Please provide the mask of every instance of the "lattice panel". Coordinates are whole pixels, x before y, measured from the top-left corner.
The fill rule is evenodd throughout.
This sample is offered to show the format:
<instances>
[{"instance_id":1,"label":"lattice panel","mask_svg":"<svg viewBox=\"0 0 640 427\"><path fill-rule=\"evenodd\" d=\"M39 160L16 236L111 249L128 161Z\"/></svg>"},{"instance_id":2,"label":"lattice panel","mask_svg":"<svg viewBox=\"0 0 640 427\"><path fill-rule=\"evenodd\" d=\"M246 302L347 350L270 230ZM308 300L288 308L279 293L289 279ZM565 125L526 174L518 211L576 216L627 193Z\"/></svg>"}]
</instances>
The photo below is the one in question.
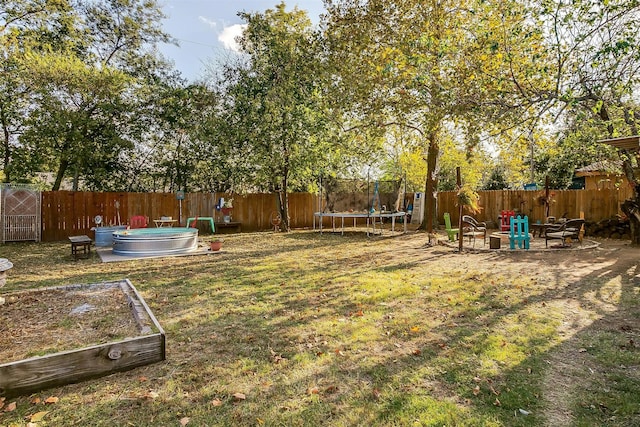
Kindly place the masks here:
<instances>
[{"instance_id":1,"label":"lattice panel","mask_svg":"<svg viewBox=\"0 0 640 427\"><path fill-rule=\"evenodd\" d=\"M3 242L10 241L28 241L32 240L39 241L41 232L41 195L39 191L32 189L19 187L17 188L7 185L2 187L2 218Z\"/></svg>"}]
</instances>

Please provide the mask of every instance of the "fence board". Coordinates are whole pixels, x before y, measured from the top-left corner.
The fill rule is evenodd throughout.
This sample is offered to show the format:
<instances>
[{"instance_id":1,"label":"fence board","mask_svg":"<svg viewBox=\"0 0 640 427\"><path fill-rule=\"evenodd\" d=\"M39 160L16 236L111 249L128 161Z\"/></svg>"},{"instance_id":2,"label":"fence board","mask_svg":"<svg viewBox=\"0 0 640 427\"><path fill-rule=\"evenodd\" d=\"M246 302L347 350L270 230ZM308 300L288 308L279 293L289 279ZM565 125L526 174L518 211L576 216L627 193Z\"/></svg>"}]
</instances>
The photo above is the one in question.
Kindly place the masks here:
<instances>
[{"instance_id":1,"label":"fence board","mask_svg":"<svg viewBox=\"0 0 640 427\"><path fill-rule=\"evenodd\" d=\"M61 241L72 235L85 234L92 238L95 215L102 215L104 225L126 224L132 215L145 215L151 220L170 215L175 219L179 219L184 227L187 217L204 216L213 216L216 221L222 221L222 214L214 209L219 197L234 198L233 220L242 223L242 230L247 232L268 230L272 228L270 220L272 212L276 211L276 196L272 194L233 195L222 193L187 193L182 203L182 215L180 219L180 204L173 193L97 193L60 191L42 193L42 241ZM550 215L560 217L565 211L569 217L578 217L582 211L588 221L599 221L619 214L621 203L632 195L631 189L620 189L552 191L555 201L550 208ZM544 220L544 207L538 198L545 193L541 191L506 191L479 191L481 212L475 216L480 220L496 222L501 210L516 210L529 216L531 221ZM292 228L309 228L313 226L313 213L319 210L318 196L307 193L294 193L289 195L289 208ZM441 223L444 212L450 212L453 224L458 222L456 192L439 192L437 203L437 216ZM366 196L341 194L338 204L345 209L361 210L366 204ZM395 196L381 194L381 201L390 207L395 200ZM202 222L197 225L205 233L209 231L208 224ZM117 201L121 206L116 208Z\"/></svg>"},{"instance_id":2,"label":"fence board","mask_svg":"<svg viewBox=\"0 0 640 427\"><path fill-rule=\"evenodd\" d=\"M549 215L559 218L564 214L571 218L576 218L584 211L587 221L599 221L621 214L620 206L624 201L632 196L632 189L624 187L619 189L585 190L550 190L554 202L550 204ZM544 195L543 191L507 190L479 191L481 212L475 215L478 220L496 223L502 210L514 210L529 217L532 222L545 220L545 206L540 201L540 197ZM444 212L450 212L452 223L458 222L458 212L456 192L438 192L438 219L441 224Z\"/></svg>"}]
</instances>

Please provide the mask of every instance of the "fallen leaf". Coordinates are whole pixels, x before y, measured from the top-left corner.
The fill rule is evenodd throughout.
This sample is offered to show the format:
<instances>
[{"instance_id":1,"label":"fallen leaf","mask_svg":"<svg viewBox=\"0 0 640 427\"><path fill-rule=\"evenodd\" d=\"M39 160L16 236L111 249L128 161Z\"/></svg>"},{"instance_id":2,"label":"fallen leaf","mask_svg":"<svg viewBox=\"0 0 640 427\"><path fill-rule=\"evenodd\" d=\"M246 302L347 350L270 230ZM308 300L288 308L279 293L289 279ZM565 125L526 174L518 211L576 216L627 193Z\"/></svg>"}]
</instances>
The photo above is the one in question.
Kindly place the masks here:
<instances>
[{"instance_id":1,"label":"fallen leaf","mask_svg":"<svg viewBox=\"0 0 640 427\"><path fill-rule=\"evenodd\" d=\"M376 388L375 387L372 391L373 396L377 401L380 398L381 394L380 390Z\"/></svg>"},{"instance_id":2,"label":"fallen leaf","mask_svg":"<svg viewBox=\"0 0 640 427\"><path fill-rule=\"evenodd\" d=\"M317 394L319 393L319 389L317 387L313 386L314 387L309 387L307 390L307 394L310 395Z\"/></svg>"},{"instance_id":3,"label":"fallen leaf","mask_svg":"<svg viewBox=\"0 0 640 427\"><path fill-rule=\"evenodd\" d=\"M4 412L11 412L15 410L17 406L16 402L12 402L8 404L4 407Z\"/></svg>"},{"instance_id":4,"label":"fallen leaf","mask_svg":"<svg viewBox=\"0 0 640 427\"><path fill-rule=\"evenodd\" d=\"M154 391L149 391L143 396L146 398L151 399L155 399L159 397L159 393L158 393Z\"/></svg>"},{"instance_id":5,"label":"fallen leaf","mask_svg":"<svg viewBox=\"0 0 640 427\"><path fill-rule=\"evenodd\" d=\"M501 401L500 403L499 399L496 398L493 404L496 406L501 406Z\"/></svg>"},{"instance_id":6,"label":"fallen leaf","mask_svg":"<svg viewBox=\"0 0 640 427\"><path fill-rule=\"evenodd\" d=\"M413 355L417 356L421 355L421 351L420 349L416 349L413 351Z\"/></svg>"},{"instance_id":7,"label":"fallen leaf","mask_svg":"<svg viewBox=\"0 0 640 427\"><path fill-rule=\"evenodd\" d=\"M36 422L41 422L45 415L49 413L49 411L40 411L30 416L30 421L35 423Z\"/></svg>"},{"instance_id":8,"label":"fallen leaf","mask_svg":"<svg viewBox=\"0 0 640 427\"><path fill-rule=\"evenodd\" d=\"M477 383L481 382L482 381L481 378L476 376L476 377L473 378L473 381Z\"/></svg>"},{"instance_id":9,"label":"fallen leaf","mask_svg":"<svg viewBox=\"0 0 640 427\"><path fill-rule=\"evenodd\" d=\"M30 403L35 404L36 404L36 405L41 403L41 401L40 397L34 396L36 397L33 397L30 401Z\"/></svg>"},{"instance_id":10,"label":"fallen leaf","mask_svg":"<svg viewBox=\"0 0 640 427\"><path fill-rule=\"evenodd\" d=\"M263 425L265 422L265 421L259 418L256 418L256 420L259 425Z\"/></svg>"},{"instance_id":11,"label":"fallen leaf","mask_svg":"<svg viewBox=\"0 0 640 427\"><path fill-rule=\"evenodd\" d=\"M59 398L55 396L51 396L46 399L45 399L44 403L47 404L53 404L58 403L59 399Z\"/></svg>"},{"instance_id":12,"label":"fallen leaf","mask_svg":"<svg viewBox=\"0 0 640 427\"><path fill-rule=\"evenodd\" d=\"M180 425L184 427L185 426L189 423L190 419L189 417L184 417L180 419Z\"/></svg>"},{"instance_id":13,"label":"fallen leaf","mask_svg":"<svg viewBox=\"0 0 640 427\"><path fill-rule=\"evenodd\" d=\"M473 394L477 396L480 392L480 386L476 385L478 386L475 386L473 390Z\"/></svg>"},{"instance_id":14,"label":"fallen leaf","mask_svg":"<svg viewBox=\"0 0 640 427\"><path fill-rule=\"evenodd\" d=\"M283 361L284 361L288 360L280 355L277 354L273 356L273 360L275 364L277 364Z\"/></svg>"},{"instance_id":15,"label":"fallen leaf","mask_svg":"<svg viewBox=\"0 0 640 427\"><path fill-rule=\"evenodd\" d=\"M217 399L213 399L211 402L212 406L217 407L222 406L223 402L221 400Z\"/></svg>"},{"instance_id":16,"label":"fallen leaf","mask_svg":"<svg viewBox=\"0 0 640 427\"><path fill-rule=\"evenodd\" d=\"M334 393L338 391L338 387L334 385L328 386L325 390L326 393Z\"/></svg>"},{"instance_id":17,"label":"fallen leaf","mask_svg":"<svg viewBox=\"0 0 640 427\"><path fill-rule=\"evenodd\" d=\"M38 427L37 423L32 422L28 422L26 425L26 427Z\"/></svg>"},{"instance_id":18,"label":"fallen leaf","mask_svg":"<svg viewBox=\"0 0 640 427\"><path fill-rule=\"evenodd\" d=\"M354 315L358 317L362 317L364 315L362 310L358 310L360 311L357 311Z\"/></svg>"},{"instance_id":19,"label":"fallen leaf","mask_svg":"<svg viewBox=\"0 0 640 427\"><path fill-rule=\"evenodd\" d=\"M143 376L141 376L137 379L141 382L146 382L148 380L147 377Z\"/></svg>"},{"instance_id":20,"label":"fallen leaf","mask_svg":"<svg viewBox=\"0 0 640 427\"><path fill-rule=\"evenodd\" d=\"M246 395L242 393L238 392L236 393L234 393L233 396L236 400L244 400L246 399Z\"/></svg>"},{"instance_id":21,"label":"fallen leaf","mask_svg":"<svg viewBox=\"0 0 640 427\"><path fill-rule=\"evenodd\" d=\"M419 332L420 328L418 326L414 326L410 328L410 330L412 333L416 333Z\"/></svg>"}]
</instances>

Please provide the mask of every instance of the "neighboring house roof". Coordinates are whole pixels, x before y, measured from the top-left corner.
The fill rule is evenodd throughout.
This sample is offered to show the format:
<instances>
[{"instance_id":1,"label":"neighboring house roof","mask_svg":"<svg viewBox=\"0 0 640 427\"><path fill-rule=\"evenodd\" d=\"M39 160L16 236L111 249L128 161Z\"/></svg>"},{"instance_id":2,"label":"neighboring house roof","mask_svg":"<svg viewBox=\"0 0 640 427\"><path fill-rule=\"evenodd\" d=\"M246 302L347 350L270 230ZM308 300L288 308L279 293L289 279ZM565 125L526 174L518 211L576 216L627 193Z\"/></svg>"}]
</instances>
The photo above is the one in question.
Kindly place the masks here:
<instances>
[{"instance_id":1,"label":"neighboring house roof","mask_svg":"<svg viewBox=\"0 0 640 427\"><path fill-rule=\"evenodd\" d=\"M640 151L640 135L635 136L623 137L601 140L596 142L602 143L616 147L616 148L633 151Z\"/></svg>"},{"instance_id":2,"label":"neighboring house roof","mask_svg":"<svg viewBox=\"0 0 640 427\"><path fill-rule=\"evenodd\" d=\"M591 164L583 167L576 170L576 176L583 176L606 175L623 175L622 166L622 161L618 160L615 161L605 160L602 161L598 161Z\"/></svg>"}]
</instances>

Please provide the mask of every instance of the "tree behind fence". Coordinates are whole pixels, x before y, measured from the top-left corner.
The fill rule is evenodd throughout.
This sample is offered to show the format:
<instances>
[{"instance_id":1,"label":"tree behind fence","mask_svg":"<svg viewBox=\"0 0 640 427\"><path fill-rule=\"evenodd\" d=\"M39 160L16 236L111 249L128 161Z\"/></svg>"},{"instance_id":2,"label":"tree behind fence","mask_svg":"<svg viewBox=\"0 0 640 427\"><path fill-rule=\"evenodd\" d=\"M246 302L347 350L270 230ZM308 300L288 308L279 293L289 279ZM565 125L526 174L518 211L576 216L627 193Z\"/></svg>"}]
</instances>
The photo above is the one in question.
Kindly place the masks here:
<instances>
[{"instance_id":1,"label":"tree behind fence","mask_svg":"<svg viewBox=\"0 0 640 427\"><path fill-rule=\"evenodd\" d=\"M222 221L222 215L214 209L220 197L233 198L233 221L241 222L243 232L272 230L271 217L276 210L275 196L271 194L232 195L223 193L188 193L182 203L182 214L180 218L180 204L174 193L101 193L59 191L42 193L42 241L61 241L72 235L85 234L93 238L94 217L102 215L104 225L126 224L133 215L146 215L151 223L162 216L170 216L180 220L184 227L187 217L214 217L216 221ZM620 212L619 205L632 194L630 189L615 190L555 190L549 214L559 218L565 211L569 217L577 217L584 211L587 221L596 221L614 216ZM541 191L479 191L482 210L476 217L482 221L496 221L501 210L516 210L529 216L532 221L544 220L544 205L540 203ZM307 193L295 193L290 195L291 228L313 227L314 223L313 213L318 210L318 199L316 195ZM440 192L438 196L438 219L441 223L444 212L450 212L454 224L459 219L455 192ZM205 232L209 231L204 221L197 225ZM363 206L353 206L357 211Z\"/></svg>"}]
</instances>

